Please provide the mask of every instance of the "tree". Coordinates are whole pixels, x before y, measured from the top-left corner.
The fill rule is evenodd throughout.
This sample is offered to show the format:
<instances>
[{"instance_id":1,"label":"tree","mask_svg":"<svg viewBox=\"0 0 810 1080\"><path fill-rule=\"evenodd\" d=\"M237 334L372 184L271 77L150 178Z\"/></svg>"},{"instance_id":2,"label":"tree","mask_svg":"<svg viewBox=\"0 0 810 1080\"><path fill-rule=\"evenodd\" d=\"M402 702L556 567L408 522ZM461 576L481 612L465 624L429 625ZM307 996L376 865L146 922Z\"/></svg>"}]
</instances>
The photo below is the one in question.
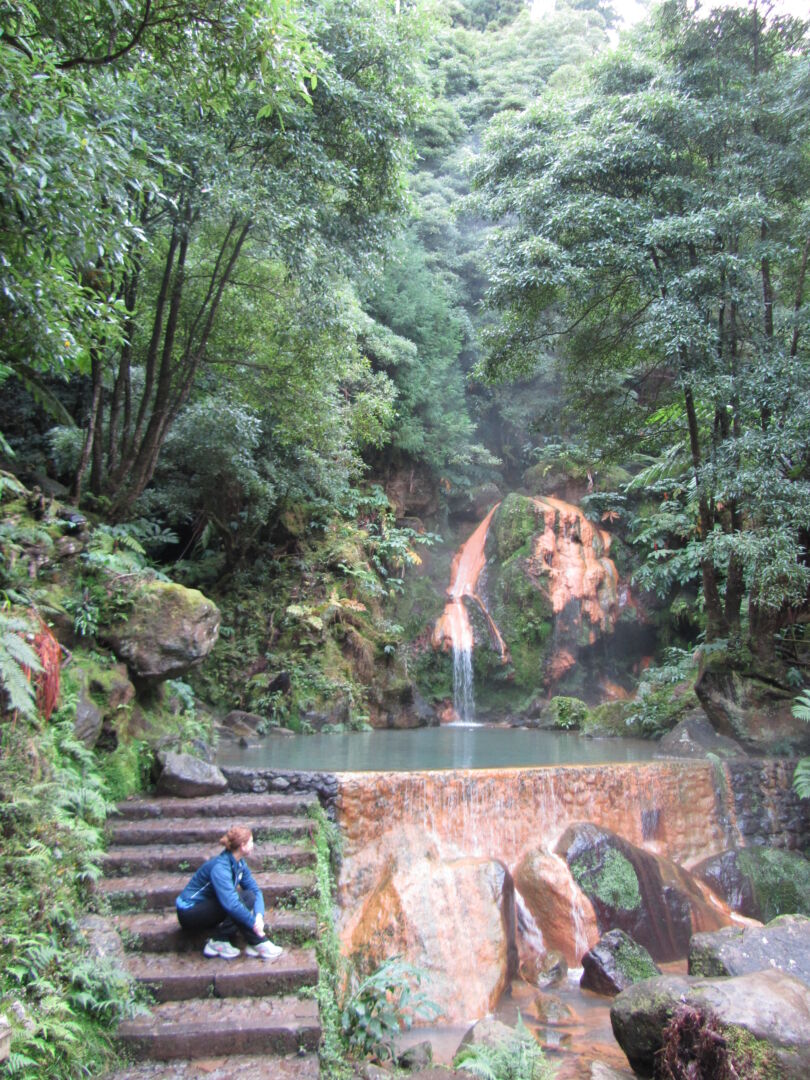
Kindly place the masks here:
<instances>
[{"instance_id":1,"label":"tree","mask_svg":"<svg viewBox=\"0 0 810 1080\"><path fill-rule=\"evenodd\" d=\"M808 572L806 547L810 518L806 273L808 260L810 94L806 24L750 10L713 11L704 19L688 0L668 0L633 42L596 64L586 87L570 94L548 94L522 116L494 123L476 180L482 207L502 223L492 248L490 303L501 313L485 368L490 377L524 373L553 348L561 352L571 395L595 442L610 439L617 454L632 448L672 452L666 514L685 520L678 549L656 544L650 558L683 578L699 573L709 641L739 636L746 595L749 642L763 660L773 656L775 630L807 609Z\"/></svg>"}]
</instances>

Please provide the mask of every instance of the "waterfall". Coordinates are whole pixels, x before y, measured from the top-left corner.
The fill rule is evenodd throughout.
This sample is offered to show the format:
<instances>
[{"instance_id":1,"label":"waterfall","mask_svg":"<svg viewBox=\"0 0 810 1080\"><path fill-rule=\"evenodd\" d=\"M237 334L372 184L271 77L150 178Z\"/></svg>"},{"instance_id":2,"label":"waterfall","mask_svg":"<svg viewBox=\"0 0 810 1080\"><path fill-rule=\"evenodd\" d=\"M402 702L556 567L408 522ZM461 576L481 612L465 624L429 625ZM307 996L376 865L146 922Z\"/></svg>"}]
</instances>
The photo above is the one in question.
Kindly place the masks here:
<instances>
[{"instance_id":1,"label":"waterfall","mask_svg":"<svg viewBox=\"0 0 810 1080\"><path fill-rule=\"evenodd\" d=\"M485 563L484 551L488 529L498 504L497 503L458 551L452 563L450 584L447 591L448 600L443 613L437 621L433 635L433 647L453 650L453 700L457 723L468 724L475 722L475 712L472 659L474 641L473 632L464 601L465 596L474 599L483 613L494 641L497 645L503 661L507 660L506 646L485 605L476 591L477 584Z\"/></svg>"},{"instance_id":2,"label":"waterfall","mask_svg":"<svg viewBox=\"0 0 810 1080\"><path fill-rule=\"evenodd\" d=\"M458 722L465 725L474 723L475 716L474 686L471 648L464 648L453 643L453 700L454 708Z\"/></svg>"}]
</instances>

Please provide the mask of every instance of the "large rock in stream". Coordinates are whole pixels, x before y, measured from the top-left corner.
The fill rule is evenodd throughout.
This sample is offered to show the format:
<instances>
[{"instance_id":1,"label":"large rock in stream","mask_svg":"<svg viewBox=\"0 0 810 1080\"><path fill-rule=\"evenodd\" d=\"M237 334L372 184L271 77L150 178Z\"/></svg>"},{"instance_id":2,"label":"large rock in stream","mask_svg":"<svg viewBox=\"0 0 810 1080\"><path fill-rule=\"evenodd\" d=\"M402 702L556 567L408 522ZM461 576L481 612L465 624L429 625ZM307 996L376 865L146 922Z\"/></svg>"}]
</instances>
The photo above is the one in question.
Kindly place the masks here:
<instances>
[{"instance_id":1,"label":"large rock in stream","mask_svg":"<svg viewBox=\"0 0 810 1080\"><path fill-rule=\"evenodd\" d=\"M125 662L133 676L142 680L157 681L178 677L205 659L217 641L220 623L220 613L216 606L200 592L174 583L154 581L147 584L137 594L134 608L127 619L113 625L105 636L105 640L119 659Z\"/></svg>"},{"instance_id":2,"label":"large rock in stream","mask_svg":"<svg viewBox=\"0 0 810 1080\"><path fill-rule=\"evenodd\" d=\"M610 1013L614 1034L635 1072L644 1077L653 1077L656 1056L663 1048L667 1026L673 1018L684 1017L685 1010L693 1010L687 1017L707 1029L714 1027L726 1045L721 1052L728 1055L737 1068L736 1075L752 1080L805 1080L810 1074L810 990L798 979L782 972L772 970L732 978L700 979L684 976L664 975L637 983L625 990L614 1000ZM695 1076L709 1078L718 1074L706 1072L698 1066Z\"/></svg>"},{"instance_id":3,"label":"large rock in stream","mask_svg":"<svg viewBox=\"0 0 810 1080\"><path fill-rule=\"evenodd\" d=\"M581 987L606 996L613 996L635 983L662 974L647 951L623 931L617 929L608 932L582 957L583 974L580 980Z\"/></svg>"},{"instance_id":4,"label":"large rock in stream","mask_svg":"<svg viewBox=\"0 0 810 1080\"><path fill-rule=\"evenodd\" d=\"M512 882L500 862L482 857L449 857L421 830L407 827L385 834L367 855L362 868L357 867L356 889L351 896L341 895L341 936L346 950L360 971L371 971L390 956L399 954L426 973L428 996L440 1006L445 1023L487 1014L494 1007L515 968Z\"/></svg>"},{"instance_id":5,"label":"large rock in stream","mask_svg":"<svg viewBox=\"0 0 810 1080\"><path fill-rule=\"evenodd\" d=\"M694 932L718 929L731 921L726 914L709 903L692 875L671 860L650 853L630 843L611 831L589 823L581 823L568 827L554 850L566 860L576 881L593 904L600 932L618 928L624 930L637 942L645 947L656 961L670 961L687 955L690 938Z\"/></svg>"}]
</instances>

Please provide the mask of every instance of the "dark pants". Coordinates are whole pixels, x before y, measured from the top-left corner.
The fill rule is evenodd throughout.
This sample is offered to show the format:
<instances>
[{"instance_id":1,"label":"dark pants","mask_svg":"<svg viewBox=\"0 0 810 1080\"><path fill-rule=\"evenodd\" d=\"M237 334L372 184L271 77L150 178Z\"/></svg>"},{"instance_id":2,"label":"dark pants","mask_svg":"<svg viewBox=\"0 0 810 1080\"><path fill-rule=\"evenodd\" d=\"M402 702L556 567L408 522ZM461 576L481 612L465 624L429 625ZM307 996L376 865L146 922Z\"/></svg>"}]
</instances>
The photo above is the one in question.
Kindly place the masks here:
<instances>
[{"instance_id":1,"label":"dark pants","mask_svg":"<svg viewBox=\"0 0 810 1080\"><path fill-rule=\"evenodd\" d=\"M255 945L265 940L264 936L257 935L251 928L238 924L225 910L215 897L201 901L188 909L177 908L177 916L181 926L188 930L212 930L215 940L230 940L239 930L248 944ZM252 912L256 898L254 892L238 888L240 899L247 909Z\"/></svg>"}]
</instances>

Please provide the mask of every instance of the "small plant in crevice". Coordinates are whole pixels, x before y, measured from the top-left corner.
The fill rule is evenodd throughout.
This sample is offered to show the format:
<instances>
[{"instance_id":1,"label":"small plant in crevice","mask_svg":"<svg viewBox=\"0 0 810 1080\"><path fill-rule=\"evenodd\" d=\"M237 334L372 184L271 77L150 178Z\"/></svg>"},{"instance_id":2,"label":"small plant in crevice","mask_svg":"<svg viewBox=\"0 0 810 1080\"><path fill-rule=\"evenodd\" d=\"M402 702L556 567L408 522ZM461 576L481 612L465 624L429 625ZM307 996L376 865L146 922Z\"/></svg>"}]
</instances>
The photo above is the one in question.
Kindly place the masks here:
<instances>
[{"instance_id":1,"label":"small plant in crevice","mask_svg":"<svg viewBox=\"0 0 810 1080\"><path fill-rule=\"evenodd\" d=\"M810 757L802 757L796 765L793 778L793 787L801 799L810 798ZM805 690L795 698L792 709L793 716L810 724L810 690Z\"/></svg>"}]
</instances>

